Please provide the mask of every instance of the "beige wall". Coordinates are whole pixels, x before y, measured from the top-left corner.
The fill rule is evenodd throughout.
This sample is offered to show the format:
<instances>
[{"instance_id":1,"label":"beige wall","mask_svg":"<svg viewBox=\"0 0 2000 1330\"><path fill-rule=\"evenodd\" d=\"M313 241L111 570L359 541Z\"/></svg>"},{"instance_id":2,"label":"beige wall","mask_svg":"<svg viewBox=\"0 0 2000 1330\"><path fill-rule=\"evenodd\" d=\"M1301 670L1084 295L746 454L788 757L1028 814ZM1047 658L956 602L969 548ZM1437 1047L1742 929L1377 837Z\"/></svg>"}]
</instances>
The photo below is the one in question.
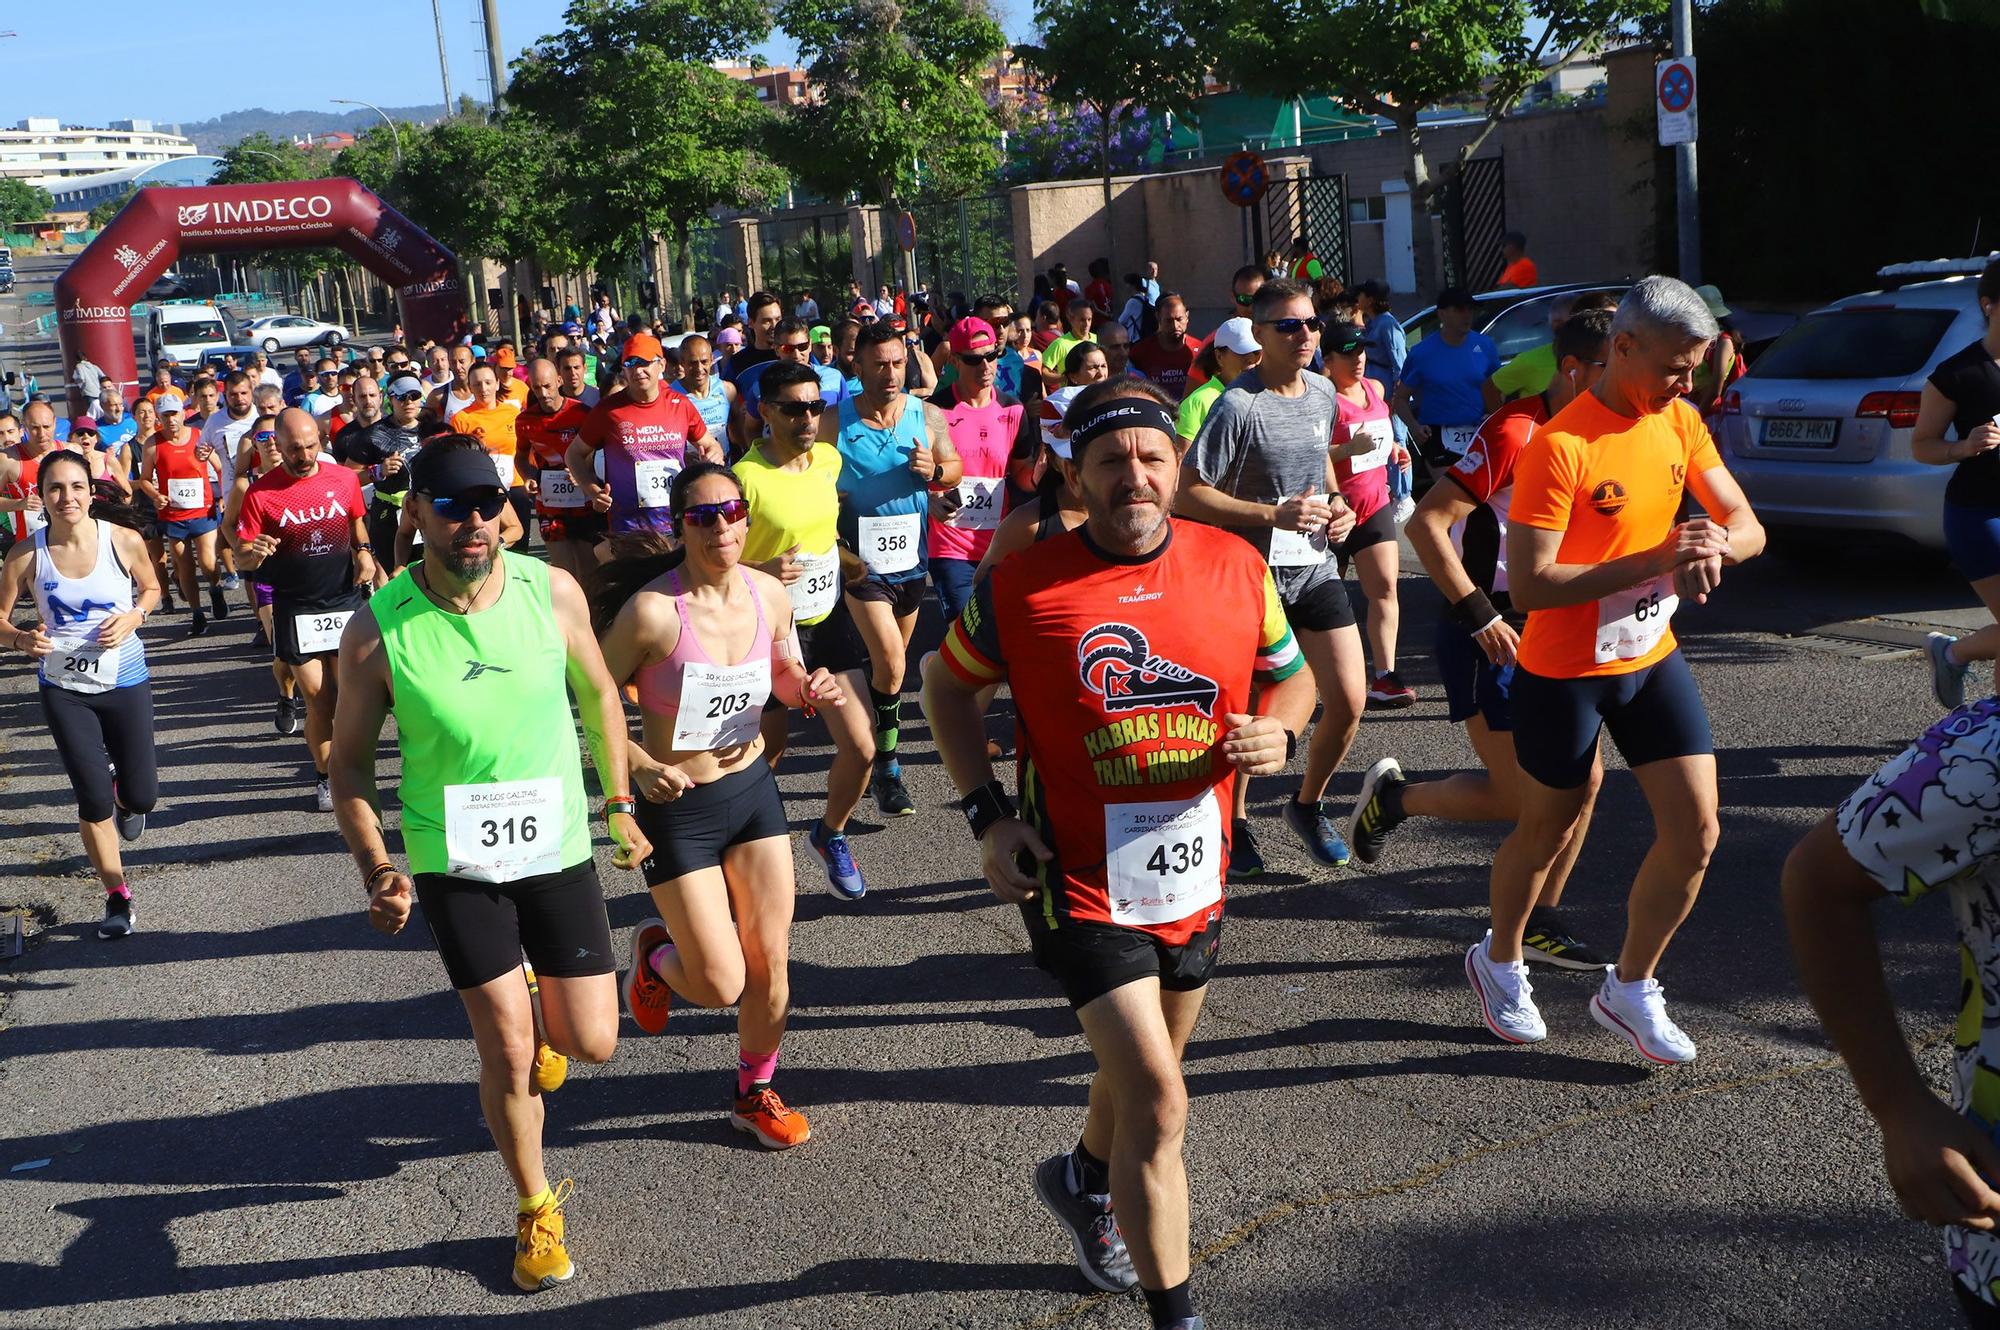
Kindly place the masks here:
<instances>
[{"instance_id":1,"label":"beige wall","mask_svg":"<svg viewBox=\"0 0 2000 1330\"><path fill-rule=\"evenodd\" d=\"M1024 274L1043 272L1057 262L1065 263L1072 278L1084 284L1089 263L1100 256L1114 259L1113 283L1117 286L1122 273L1135 270L1147 256L1146 206L1139 187L1144 177L1113 177L1111 214L1113 251L1107 254L1102 179L1043 182L1016 187L1012 192L1016 267Z\"/></svg>"}]
</instances>

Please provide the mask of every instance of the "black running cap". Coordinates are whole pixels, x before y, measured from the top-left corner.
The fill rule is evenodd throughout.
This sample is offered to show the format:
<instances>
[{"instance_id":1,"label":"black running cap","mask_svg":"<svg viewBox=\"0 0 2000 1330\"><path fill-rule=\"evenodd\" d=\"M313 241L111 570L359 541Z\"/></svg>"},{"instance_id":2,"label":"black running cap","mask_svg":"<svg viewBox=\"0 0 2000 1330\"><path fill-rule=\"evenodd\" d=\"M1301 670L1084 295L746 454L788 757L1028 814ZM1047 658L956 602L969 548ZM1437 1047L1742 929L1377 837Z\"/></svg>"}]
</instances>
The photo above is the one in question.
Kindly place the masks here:
<instances>
[{"instance_id":1,"label":"black running cap","mask_svg":"<svg viewBox=\"0 0 2000 1330\"><path fill-rule=\"evenodd\" d=\"M437 446L445 441L439 438L420 450L410 466L410 487L413 491L436 497L452 498L482 490L500 489L492 456L483 449Z\"/></svg>"}]
</instances>

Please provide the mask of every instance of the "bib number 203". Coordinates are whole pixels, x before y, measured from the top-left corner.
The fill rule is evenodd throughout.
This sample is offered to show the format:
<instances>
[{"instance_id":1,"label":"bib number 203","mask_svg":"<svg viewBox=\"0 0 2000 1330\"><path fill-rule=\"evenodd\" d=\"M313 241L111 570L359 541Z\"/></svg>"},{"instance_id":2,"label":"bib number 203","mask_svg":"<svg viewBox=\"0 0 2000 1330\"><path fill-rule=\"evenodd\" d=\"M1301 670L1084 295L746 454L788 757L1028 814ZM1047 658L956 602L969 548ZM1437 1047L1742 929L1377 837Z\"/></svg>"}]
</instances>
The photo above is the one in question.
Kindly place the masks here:
<instances>
[{"instance_id":1,"label":"bib number 203","mask_svg":"<svg viewBox=\"0 0 2000 1330\"><path fill-rule=\"evenodd\" d=\"M751 694L743 692L717 695L710 698L706 714L709 719L719 719L732 716L749 708L753 700Z\"/></svg>"},{"instance_id":2,"label":"bib number 203","mask_svg":"<svg viewBox=\"0 0 2000 1330\"><path fill-rule=\"evenodd\" d=\"M538 832L535 815L483 820L480 825L481 832L480 843L482 847L490 849L507 846L532 844L537 838Z\"/></svg>"},{"instance_id":3,"label":"bib number 203","mask_svg":"<svg viewBox=\"0 0 2000 1330\"><path fill-rule=\"evenodd\" d=\"M1163 877L1182 875L1200 867L1204 861L1206 852L1205 837L1197 835L1190 839L1157 844L1145 864L1147 870Z\"/></svg>"}]
</instances>

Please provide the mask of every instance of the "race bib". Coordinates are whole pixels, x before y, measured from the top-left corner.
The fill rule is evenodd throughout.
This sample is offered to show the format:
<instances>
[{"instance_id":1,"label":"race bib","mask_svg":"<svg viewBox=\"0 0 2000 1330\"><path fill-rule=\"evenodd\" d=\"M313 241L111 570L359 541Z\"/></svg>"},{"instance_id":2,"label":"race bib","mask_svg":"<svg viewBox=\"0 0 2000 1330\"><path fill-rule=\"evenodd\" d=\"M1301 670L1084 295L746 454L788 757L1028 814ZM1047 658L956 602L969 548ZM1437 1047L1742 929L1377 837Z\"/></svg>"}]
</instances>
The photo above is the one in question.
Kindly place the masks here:
<instances>
[{"instance_id":1,"label":"race bib","mask_svg":"<svg viewBox=\"0 0 2000 1330\"><path fill-rule=\"evenodd\" d=\"M20 515L22 519L25 532L29 537L47 526L46 509L20 509Z\"/></svg>"},{"instance_id":2,"label":"race bib","mask_svg":"<svg viewBox=\"0 0 2000 1330\"><path fill-rule=\"evenodd\" d=\"M1371 442L1370 451L1346 458L1350 472L1356 474L1387 466L1393 453L1394 439L1392 427L1388 419L1376 419L1357 423L1350 432L1355 439L1366 438Z\"/></svg>"},{"instance_id":3,"label":"race bib","mask_svg":"<svg viewBox=\"0 0 2000 1330\"><path fill-rule=\"evenodd\" d=\"M553 469L543 468L540 473L540 499L544 506L555 508L584 508L587 500L566 469Z\"/></svg>"},{"instance_id":4,"label":"race bib","mask_svg":"<svg viewBox=\"0 0 2000 1330\"><path fill-rule=\"evenodd\" d=\"M1225 851L1219 810L1213 791L1206 791L1190 800L1107 805L1105 809L1106 870L1112 922L1132 926L1173 924L1221 900Z\"/></svg>"},{"instance_id":5,"label":"race bib","mask_svg":"<svg viewBox=\"0 0 2000 1330\"><path fill-rule=\"evenodd\" d=\"M167 483L168 508L177 511L184 511L203 508L205 483L202 478L170 478Z\"/></svg>"},{"instance_id":6,"label":"race bib","mask_svg":"<svg viewBox=\"0 0 2000 1330\"><path fill-rule=\"evenodd\" d=\"M1650 651L1667 632L1671 618L1678 606L1678 596L1671 590L1671 577L1663 577L1600 599L1594 659L1597 664L1636 659Z\"/></svg>"},{"instance_id":7,"label":"race bib","mask_svg":"<svg viewBox=\"0 0 2000 1330\"><path fill-rule=\"evenodd\" d=\"M770 693L770 674L768 658L731 666L691 664L683 665L680 705L676 715L672 746L678 751L706 751L743 746L758 736L762 708Z\"/></svg>"},{"instance_id":8,"label":"race bib","mask_svg":"<svg viewBox=\"0 0 2000 1330\"><path fill-rule=\"evenodd\" d=\"M1272 527L1268 563L1272 568L1311 566L1324 562L1329 555L1329 546L1324 528L1312 533ZM1325 501L1325 495L1311 496Z\"/></svg>"},{"instance_id":9,"label":"race bib","mask_svg":"<svg viewBox=\"0 0 2000 1330\"><path fill-rule=\"evenodd\" d=\"M638 505L644 509L667 508L670 503L670 488L674 478L682 468L682 462L672 458L646 458L634 460L634 471Z\"/></svg>"},{"instance_id":10,"label":"race bib","mask_svg":"<svg viewBox=\"0 0 2000 1330\"><path fill-rule=\"evenodd\" d=\"M1478 434L1479 425L1450 425L1439 427L1438 432L1444 447L1455 454L1462 454L1471 447Z\"/></svg>"},{"instance_id":11,"label":"race bib","mask_svg":"<svg viewBox=\"0 0 2000 1330\"><path fill-rule=\"evenodd\" d=\"M948 523L958 529L980 531L996 529L1001 519L1000 509L1004 494L1004 482L1001 478L968 476L962 479L956 488L961 505Z\"/></svg>"},{"instance_id":12,"label":"race bib","mask_svg":"<svg viewBox=\"0 0 2000 1330\"><path fill-rule=\"evenodd\" d=\"M511 488L515 483L515 466L513 457L502 454L489 454L495 469L499 485L504 489Z\"/></svg>"},{"instance_id":13,"label":"race bib","mask_svg":"<svg viewBox=\"0 0 2000 1330\"><path fill-rule=\"evenodd\" d=\"M889 575L907 571L918 566L921 535L921 516L916 513L890 516L863 517L858 520L860 555L870 574Z\"/></svg>"},{"instance_id":14,"label":"race bib","mask_svg":"<svg viewBox=\"0 0 2000 1330\"><path fill-rule=\"evenodd\" d=\"M820 555L800 555L801 576L785 588L792 603L795 623L811 625L831 612L840 594L839 559L837 549L830 549Z\"/></svg>"},{"instance_id":15,"label":"race bib","mask_svg":"<svg viewBox=\"0 0 2000 1330\"><path fill-rule=\"evenodd\" d=\"M447 874L479 881L501 883L560 870L563 835L562 781L557 776L524 781L446 786L444 792Z\"/></svg>"},{"instance_id":16,"label":"race bib","mask_svg":"<svg viewBox=\"0 0 2000 1330\"><path fill-rule=\"evenodd\" d=\"M57 649L44 659L44 674L47 682L67 691L79 693L101 693L116 687L125 641L121 641L116 647L105 648L93 638L58 645Z\"/></svg>"},{"instance_id":17,"label":"race bib","mask_svg":"<svg viewBox=\"0 0 2000 1330\"><path fill-rule=\"evenodd\" d=\"M295 634L300 654L311 655L338 651L344 627L355 612L351 609L313 613L301 613L294 616Z\"/></svg>"}]
</instances>

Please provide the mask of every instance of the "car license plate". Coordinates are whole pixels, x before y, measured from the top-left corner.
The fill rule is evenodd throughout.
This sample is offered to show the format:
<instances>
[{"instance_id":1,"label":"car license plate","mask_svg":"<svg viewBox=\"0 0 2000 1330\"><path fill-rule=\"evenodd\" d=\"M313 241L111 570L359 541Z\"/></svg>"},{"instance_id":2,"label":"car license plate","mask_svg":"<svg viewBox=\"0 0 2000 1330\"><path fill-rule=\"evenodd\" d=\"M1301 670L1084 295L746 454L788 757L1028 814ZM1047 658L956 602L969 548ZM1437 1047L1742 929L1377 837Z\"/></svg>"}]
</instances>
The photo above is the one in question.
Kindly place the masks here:
<instances>
[{"instance_id":1,"label":"car license plate","mask_svg":"<svg viewBox=\"0 0 2000 1330\"><path fill-rule=\"evenodd\" d=\"M1809 447L1832 447L1836 441L1838 420L1830 418L1771 418L1763 421L1762 446Z\"/></svg>"}]
</instances>

